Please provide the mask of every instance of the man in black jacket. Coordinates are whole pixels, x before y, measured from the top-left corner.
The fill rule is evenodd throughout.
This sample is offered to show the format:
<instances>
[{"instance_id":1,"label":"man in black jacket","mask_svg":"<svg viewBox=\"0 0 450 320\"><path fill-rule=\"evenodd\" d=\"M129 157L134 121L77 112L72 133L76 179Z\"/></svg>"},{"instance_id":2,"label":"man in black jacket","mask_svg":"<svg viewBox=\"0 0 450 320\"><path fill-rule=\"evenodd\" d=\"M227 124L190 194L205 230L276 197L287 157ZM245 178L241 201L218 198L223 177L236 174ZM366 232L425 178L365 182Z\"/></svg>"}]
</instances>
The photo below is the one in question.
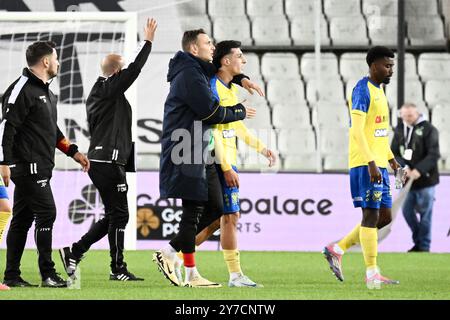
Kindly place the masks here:
<instances>
[{"instance_id":1,"label":"man in black jacket","mask_svg":"<svg viewBox=\"0 0 450 320\"><path fill-rule=\"evenodd\" d=\"M131 131L132 125L132 112L131 107L125 96L125 92L137 78L150 53L157 25L155 19L148 19L144 28L144 40L139 49L136 58L127 68L122 70L124 63L122 56L114 54L108 55L102 62L102 68L103 76L98 78L90 93L86 104L88 122L91 138L88 156L91 162L91 167L89 175L100 194L105 208L105 217L94 224L92 228L77 242L73 243L71 247L60 248L61 259L69 276L73 276L83 255L95 243L107 235L110 247L111 265L110 280L128 281L143 280L128 271L123 255L124 245L124 233L129 217L127 198L128 187L126 177L126 166L134 166L134 154Z\"/></svg>"},{"instance_id":2,"label":"man in black jacket","mask_svg":"<svg viewBox=\"0 0 450 320\"><path fill-rule=\"evenodd\" d=\"M414 180L410 191L403 206L403 214L405 219L412 231L414 245L408 252L426 252L430 251L432 210L434 201L435 187L439 182L438 163L440 156L438 130L421 115L414 104L410 103L406 103L401 107L400 114L403 121L396 128L391 148L399 163L406 167L407 178ZM420 221L417 217L417 212L420 216Z\"/></svg>"},{"instance_id":3,"label":"man in black jacket","mask_svg":"<svg viewBox=\"0 0 450 320\"><path fill-rule=\"evenodd\" d=\"M210 79L217 71L212 63L214 48L210 38L203 30L185 31L182 42L183 51L179 51L169 63L168 80L170 84L170 91L165 103L163 124L161 160L160 165L160 198L182 198L183 213L181 217L178 234L171 240L169 245L155 253L153 258L164 275L172 284L178 286L182 284L181 276L175 274L174 269L176 258L176 252L182 251L186 273L186 286L197 287L219 287L219 284L209 281L200 276L196 268L194 256L195 250L195 239L199 218L203 213L213 211L222 212L221 186L214 165L210 163L211 158L206 156L209 150L213 149L210 126L212 124L233 122L255 115L255 110L241 104L231 107L224 108L219 106L219 101L214 97L209 84ZM236 82L244 82L241 77ZM258 90L257 86L253 85L254 89Z\"/></svg>"},{"instance_id":4,"label":"man in black jacket","mask_svg":"<svg viewBox=\"0 0 450 320\"><path fill-rule=\"evenodd\" d=\"M79 152L77 146L68 141L57 126L57 101L56 97L49 88L49 80L56 76L59 64L57 59L56 44L49 41L38 41L28 47L26 53L28 67L23 70L22 76L9 86L3 97L2 104L3 118L1 124L1 142L0 163L5 180L7 186L10 174L15 185L14 196L13 216L7 237L7 260L4 283L11 287L33 286L20 277L20 262L25 245L28 231L35 219L35 240L39 257L38 261L43 287L66 287L66 282L57 275L54 266L51 256L52 248L52 230L56 215L56 209L50 184L54 165L55 147L81 164L86 172L89 168L89 160Z\"/></svg>"}]
</instances>

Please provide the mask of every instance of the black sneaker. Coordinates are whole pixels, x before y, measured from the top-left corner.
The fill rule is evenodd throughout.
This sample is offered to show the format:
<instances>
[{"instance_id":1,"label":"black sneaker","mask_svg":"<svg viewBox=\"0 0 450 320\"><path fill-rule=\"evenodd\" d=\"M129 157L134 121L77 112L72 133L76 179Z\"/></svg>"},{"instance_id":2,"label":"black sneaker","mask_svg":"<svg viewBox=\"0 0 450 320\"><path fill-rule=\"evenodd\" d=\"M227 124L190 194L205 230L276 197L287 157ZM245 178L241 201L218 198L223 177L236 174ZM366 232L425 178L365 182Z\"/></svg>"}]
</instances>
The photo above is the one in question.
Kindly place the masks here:
<instances>
[{"instance_id":1,"label":"black sneaker","mask_svg":"<svg viewBox=\"0 0 450 320\"><path fill-rule=\"evenodd\" d=\"M66 280L62 279L59 275L55 273L55 274L48 277L42 281L41 286L42 287L60 288L67 287L67 283Z\"/></svg>"},{"instance_id":2,"label":"black sneaker","mask_svg":"<svg viewBox=\"0 0 450 320\"><path fill-rule=\"evenodd\" d=\"M9 287L38 287L38 285L35 285L31 284L20 277L19 277L15 279L5 279L3 283Z\"/></svg>"},{"instance_id":3,"label":"black sneaker","mask_svg":"<svg viewBox=\"0 0 450 320\"><path fill-rule=\"evenodd\" d=\"M415 244L412 248L407 251L408 252L418 252L419 251L419 247L416 245Z\"/></svg>"},{"instance_id":4,"label":"black sneaker","mask_svg":"<svg viewBox=\"0 0 450 320\"><path fill-rule=\"evenodd\" d=\"M59 250L59 251L62 262L66 272L69 277L71 277L74 275L78 265L81 260L81 259L76 258L74 254L72 252L70 247L65 247Z\"/></svg>"},{"instance_id":5,"label":"black sneaker","mask_svg":"<svg viewBox=\"0 0 450 320\"><path fill-rule=\"evenodd\" d=\"M142 281L145 279L137 277L133 274L127 270L126 265L115 270L115 272L111 271L110 276L110 280L121 281Z\"/></svg>"}]
</instances>

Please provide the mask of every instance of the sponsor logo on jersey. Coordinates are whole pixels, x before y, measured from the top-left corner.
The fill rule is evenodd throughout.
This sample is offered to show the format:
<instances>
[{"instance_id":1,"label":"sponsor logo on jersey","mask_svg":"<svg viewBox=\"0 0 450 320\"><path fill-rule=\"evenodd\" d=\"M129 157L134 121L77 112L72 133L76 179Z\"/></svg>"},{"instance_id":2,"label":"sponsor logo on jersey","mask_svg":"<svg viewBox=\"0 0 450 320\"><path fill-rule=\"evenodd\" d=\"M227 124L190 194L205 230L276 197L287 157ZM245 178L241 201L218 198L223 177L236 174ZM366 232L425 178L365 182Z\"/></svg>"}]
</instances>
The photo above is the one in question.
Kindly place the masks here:
<instances>
[{"instance_id":1,"label":"sponsor logo on jersey","mask_svg":"<svg viewBox=\"0 0 450 320\"><path fill-rule=\"evenodd\" d=\"M388 130L386 129L376 129L374 133L374 136L377 137L384 137L388 136Z\"/></svg>"}]
</instances>

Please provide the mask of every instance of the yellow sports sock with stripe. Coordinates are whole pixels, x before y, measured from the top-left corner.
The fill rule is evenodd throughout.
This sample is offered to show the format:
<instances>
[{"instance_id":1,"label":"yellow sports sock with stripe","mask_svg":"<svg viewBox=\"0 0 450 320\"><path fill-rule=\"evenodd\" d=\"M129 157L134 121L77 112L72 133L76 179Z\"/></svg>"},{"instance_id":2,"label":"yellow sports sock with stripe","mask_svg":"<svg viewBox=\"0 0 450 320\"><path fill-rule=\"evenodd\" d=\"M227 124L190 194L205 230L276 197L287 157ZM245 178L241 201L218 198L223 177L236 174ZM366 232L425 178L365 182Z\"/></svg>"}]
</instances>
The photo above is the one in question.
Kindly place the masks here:
<instances>
[{"instance_id":1,"label":"yellow sports sock with stripe","mask_svg":"<svg viewBox=\"0 0 450 320\"><path fill-rule=\"evenodd\" d=\"M2 239L6 226L8 223L9 219L11 215L11 212L0 212L0 242L1 244Z\"/></svg>"},{"instance_id":2,"label":"yellow sports sock with stripe","mask_svg":"<svg viewBox=\"0 0 450 320\"><path fill-rule=\"evenodd\" d=\"M360 241L363 254L366 266L369 269L376 268L377 264L378 238L377 228L370 228L360 226Z\"/></svg>"},{"instance_id":3,"label":"yellow sports sock with stripe","mask_svg":"<svg viewBox=\"0 0 450 320\"><path fill-rule=\"evenodd\" d=\"M360 242L360 225L359 223L356 227L341 240L337 243L338 245L344 252L354 245Z\"/></svg>"},{"instance_id":4,"label":"yellow sports sock with stripe","mask_svg":"<svg viewBox=\"0 0 450 320\"><path fill-rule=\"evenodd\" d=\"M223 254L225 262L227 266L229 273L242 273L240 263L240 255L239 251L237 249L233 250L223 250Z\"/></svg>"}]
</instances>

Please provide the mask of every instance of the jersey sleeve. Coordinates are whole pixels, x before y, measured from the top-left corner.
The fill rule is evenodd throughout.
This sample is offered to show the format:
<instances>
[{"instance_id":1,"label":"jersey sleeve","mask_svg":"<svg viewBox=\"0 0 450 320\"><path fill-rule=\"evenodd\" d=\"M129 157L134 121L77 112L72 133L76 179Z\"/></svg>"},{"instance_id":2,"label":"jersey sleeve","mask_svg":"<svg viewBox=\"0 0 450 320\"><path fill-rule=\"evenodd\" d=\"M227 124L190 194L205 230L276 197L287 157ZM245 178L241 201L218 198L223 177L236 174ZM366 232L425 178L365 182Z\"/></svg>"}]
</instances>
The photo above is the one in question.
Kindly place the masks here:
<instances>
[{"instance_id":1,"label":"jersey sleeve","mask_svg":"<svg viewBox=\"0 0 450 320\"><path fill-rule=\"evenodd\" d=\"M239 139L243 141L249 146L253 148L259 153L266 147L264 143L254 135L250 132L243 122L244 121L237 121L235 124L236 131L236 135Z\"/></svg>"},{"instance_id":2,"label":"jersey sleeve","mask_svg":"<svg viewBox=\"0 0 450 320\"><path fill-rule=\"evenodd\" d=\"M370 94L369 89L367 85L367 82L362 82L361 80L353 90L351 99L352 103L352 113L354 112L367 113L369 108L370 102Z\"/></svg>"}]
</instances>

